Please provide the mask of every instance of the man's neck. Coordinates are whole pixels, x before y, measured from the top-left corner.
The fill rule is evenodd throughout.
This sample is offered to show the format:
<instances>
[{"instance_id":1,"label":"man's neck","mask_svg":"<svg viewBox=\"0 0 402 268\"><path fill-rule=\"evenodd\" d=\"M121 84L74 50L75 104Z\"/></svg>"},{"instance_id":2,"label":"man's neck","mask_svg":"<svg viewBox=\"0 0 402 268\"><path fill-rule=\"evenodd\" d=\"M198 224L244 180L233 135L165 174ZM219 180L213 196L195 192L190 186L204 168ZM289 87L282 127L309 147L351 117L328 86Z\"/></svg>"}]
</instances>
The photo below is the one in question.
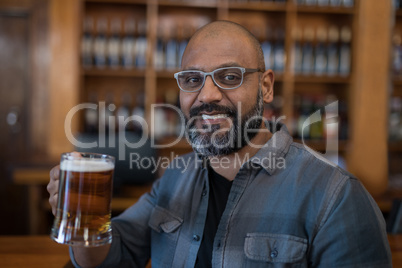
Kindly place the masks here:
<instances>
[{"instance_id":1,"label":"man's neck","mask_svg":"<svg viewBox=\"0 0 402 268\"><path fill-rule=\"evenodd\" d=\"M209 158L210 162L210 166L214 169L214 171L231 181L233 180L240 169L243 163L245 162L257 153L262 146L267 143L272 136L272 134L266 128L261 131L252 139L250 144L248 144L242 148L238 151L229 155L213 157Z\"/></svg>"}]
</instances>

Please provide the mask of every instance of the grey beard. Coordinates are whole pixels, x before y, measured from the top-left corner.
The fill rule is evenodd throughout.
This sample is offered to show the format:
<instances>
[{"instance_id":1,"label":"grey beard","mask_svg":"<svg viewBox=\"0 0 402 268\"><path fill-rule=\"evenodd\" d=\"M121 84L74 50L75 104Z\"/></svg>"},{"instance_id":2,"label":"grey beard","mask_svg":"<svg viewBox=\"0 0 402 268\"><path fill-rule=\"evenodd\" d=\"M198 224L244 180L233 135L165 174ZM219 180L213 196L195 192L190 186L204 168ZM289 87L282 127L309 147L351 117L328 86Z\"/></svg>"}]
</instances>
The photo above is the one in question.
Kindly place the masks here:
<instances>
[{"instance_id":1,"label":"grey beard","mask_svg":"<svg viewBox=\"0 0 402 268\"><path fill-rule=\"evenodd\" d=\"M208 129L198 130L194 123L189 126L188 133L188 137L195 152L204 157L228 155L238 151L242 148L247 145L249 141L257 135L257 130L260 128L263 121L263 109L264 105L261 87L259 88L256 103L252 110L240 119L238 115L230 117L232 125L228 130L220 130L219 126L211 125ZM246 130L255 130L250 132Z\"/></svg>"}]
</instances>

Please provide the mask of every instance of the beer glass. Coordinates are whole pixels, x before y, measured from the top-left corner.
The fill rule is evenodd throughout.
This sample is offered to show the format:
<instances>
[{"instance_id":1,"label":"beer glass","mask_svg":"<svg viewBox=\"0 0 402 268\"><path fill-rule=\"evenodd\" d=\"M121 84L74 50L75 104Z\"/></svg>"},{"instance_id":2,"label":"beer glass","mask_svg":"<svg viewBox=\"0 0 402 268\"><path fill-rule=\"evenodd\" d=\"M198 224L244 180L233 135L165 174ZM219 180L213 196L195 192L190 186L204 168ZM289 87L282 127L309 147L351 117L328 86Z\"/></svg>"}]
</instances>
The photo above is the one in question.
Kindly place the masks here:
<instances>
[{"instance_id":1,"label":"beer glass","mask_svg":"<svg viewBox=\"0 0 402 268\"><path fill-rule=\"evenodd\" d=\"M86 247L103 245L111 242L112 238L110 221L111 217L111 212L112 184L114 168L114 157L106 155L91 153L65 153L61 155L58 201L56 214L51 232L51 238L55 241L62 244L86 246Z\"/></svg>"}]
</instances>

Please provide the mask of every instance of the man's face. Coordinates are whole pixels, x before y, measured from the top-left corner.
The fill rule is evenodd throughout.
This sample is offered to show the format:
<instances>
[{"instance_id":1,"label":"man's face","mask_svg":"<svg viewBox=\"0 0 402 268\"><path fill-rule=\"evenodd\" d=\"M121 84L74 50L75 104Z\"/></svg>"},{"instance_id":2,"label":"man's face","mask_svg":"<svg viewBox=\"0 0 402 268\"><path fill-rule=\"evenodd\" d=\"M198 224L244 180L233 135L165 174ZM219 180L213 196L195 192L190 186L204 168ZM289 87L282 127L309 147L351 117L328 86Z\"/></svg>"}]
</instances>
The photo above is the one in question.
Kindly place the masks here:
<instances>
[{"instance_id":1,"label":"man's face","mask_svg":"<svg viewBox=\"0 0 402 268\"><path fill-rule=\"evenodd\" d=\"M221 89L214 84L212 78L208 76L202 89L197 92L180 92L180 98L181 108L187 120L189 138L195 151L205 156L212 156L225 155L235 152L245 145L247 140L244 130L247 124L248 129L259 129L261 125L261 118L263 107L263 98L259 83L259 73L245 73L242 85L238 88L231 90ZM234 66L248 68L257 68L257 55L245 38L229 36L224 34L217 37L198 38L191 43L183 58L182 70L198 70L209 72L218 68ZM251 131L247 138L250 139L257 134ZM257 116L260 120L248 120Z\"/></svg>"}]
</instances>

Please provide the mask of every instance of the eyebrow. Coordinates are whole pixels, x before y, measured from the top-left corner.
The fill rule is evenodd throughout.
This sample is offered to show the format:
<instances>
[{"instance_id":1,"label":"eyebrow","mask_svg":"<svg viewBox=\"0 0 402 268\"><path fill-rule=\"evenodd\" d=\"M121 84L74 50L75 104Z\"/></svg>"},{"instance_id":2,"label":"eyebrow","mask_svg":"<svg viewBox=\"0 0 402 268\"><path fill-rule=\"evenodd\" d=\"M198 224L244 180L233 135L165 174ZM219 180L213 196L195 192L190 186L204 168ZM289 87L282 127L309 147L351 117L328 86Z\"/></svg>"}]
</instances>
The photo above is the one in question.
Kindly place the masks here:
<instances>
[{"instance_id":1,"label":"eyebrow","mask_svg":"<svg viewBox=\"0 0 402 268\"><path fill-rule=\"evenodd\" d=\"M221 68L230 67L242 67L239 63L235 62L227 62L220 65L214 67L211 71ZM191 66L185 69L183 69L183 71L194 70L208 72L204 69L199 67L199 66L193 65L195 66Z\"/></svg>"}]
</instances>

